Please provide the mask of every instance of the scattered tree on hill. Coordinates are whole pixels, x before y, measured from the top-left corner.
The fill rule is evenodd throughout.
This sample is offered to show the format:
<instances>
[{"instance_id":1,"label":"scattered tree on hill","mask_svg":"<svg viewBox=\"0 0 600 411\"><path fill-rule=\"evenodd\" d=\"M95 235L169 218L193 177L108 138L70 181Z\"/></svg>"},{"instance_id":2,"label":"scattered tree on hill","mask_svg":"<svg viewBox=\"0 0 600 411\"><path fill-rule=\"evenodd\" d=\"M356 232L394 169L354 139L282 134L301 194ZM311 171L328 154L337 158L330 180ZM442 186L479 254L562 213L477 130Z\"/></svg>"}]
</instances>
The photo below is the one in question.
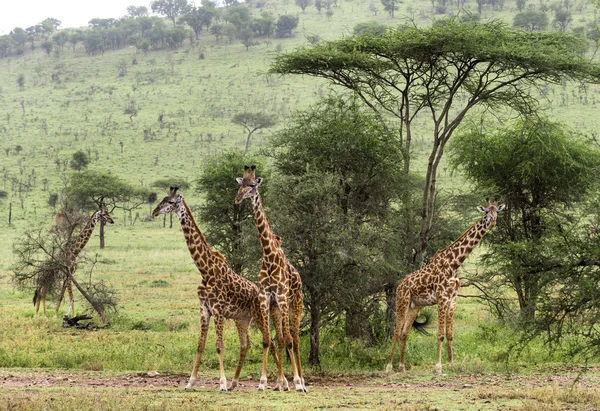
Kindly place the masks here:
<instances>
[{"instance_id":1,"label":"scattered tree on hill","mask_svg":"<svg viewBox=\"0 0 600 411\"><path fill-rule=\"evenodd\" d=\"M528 11L521 12L516 15L513 20L513 26L518 27L524 29L528 31L538 31L545 30L548 25L548 18L545 12L537 10L526 10Z\"/></svg>"},{"instance_id":2,"label":"scattered tree on hill","mask_svg":"<svg viewBox=\"0 0 600 411\"><path fill-rule=\"evenodd\" d=\"M255 112L243 112L237 114L232 118L232 122L236 124L242 125L248 133L246 140L245 149L244 153L246 154L248 152L252 135L256 131L265 128L273 127L276 123L274 116L268 115L263 113Z\"/></svg>"},{"instance_id":3,"label":"scattered tree on hill","mask_svg":"<svg viewBox=\"0 0 600 411\"><path fill-rule=\"evenodd\" d=\"M85 169L88 165L90 160L87 154L80 150L73 154L71 159L70 162L70 167L74 170L79 171Z\"/></svg>"},{"instance_id":4,"label":"scattered tree on hill","mask_svg":"<svg viewBox=\"0 0 600 411\"><path fill-rule=\"evenodd\" d=\"M55 210L59 197L58 193L51 193L48 198L47 203L47 204Z\"/></svg>"},{"instance_id":5,"label":"scattered tree on hill","mask_svg":"<svg viewBox=\"0 0 600 411\"><path fill-rule=\"evenodd\" d=\"M19 87L20 90L22 90L24 89L25 81L25 77L22 73L18 75L17 79L17 83Z\"/></svg>"},{"instance_id":6,"label":"scattered tree on hill","mask_svg":"<svg viewBox=\"0 0 600 411\"><path fill-rule=\"evenodd\" d=\"M55 44L51 41L44 41L41 45L41 47L46 53L48 56L52 52L54 45Z\"/></svg>"},{"instance_id":7,"label":"scattered tree on hill","mask_svg":"<svg viewBox=\"0 0 600 411\"><path fill-rule=\"evenodd\" d=\"M560 8L555 11L555 17L553 23L554 27L555 27L563 31L565 31L570 23L572 22L572 16L571 12L565 9Z\"/></svg>"},{"instance_id":8,"label":"scattered tree on hill","mask_svg":"<svg viewBox=\"0 0 600 411\"><path fill-rule=\"evenodd\" d=\"M491 239L490 251L484 254L483 260L490 269L483 272L475 279L491 304L503 318L512 318L512 308L501 292L508 286L517 296L520 316L526 323L535 317L542 296L558 284L571 283L571 279L558 272L572 257L563 256L571 247L559 251L572 233L578 231L579 222L569 210L584 198L596 183L596 174L600 166L600 153L590 148L590 143L575 136L561 125L545 119L527 118L516 122L515 126L493 131L480 126L474 126L458 134L451 146L451 159L454 166L464 171L467 177L475 183L478 189L497 193L507 206L507 212L499 222L497 232Z\"/></svg>"},{"instance_id":9,"label":"scattered tree on hill","mask_svg":"<svg viewBox=\"0 0 600 411\"><path fill-rule=\"evenodd\" d=\"M128 6L126 10L127 10L128 16L132 18L147 17L149 12L147 7L143 6L137 6L131 5L129 6Z\"/></svg>"},{"instance_id":10,"label":"scattered tree on hill","mask_svg":"<svg viewBox=\"0 0 600 411\"><path fill-rule=\"evenodd\" d=\"M387 30L388 26L382 23L375 21L371 21L369 22L365 22L357 24L353 29L353 35L363 35L367 34L378 35L383 34Z\"/></svg>"},{"instance_id":11,"label":"scattered tree on hill","mask_svg":"<svg viewBox=\"0 0 600 411\"><path fill-rule=\"evenodd\" d=\"M292 32L297 26L299 21L299 17L288 15L281 15L278 19L276 25L276 36L280 38L288 37L292 37Z\"/></svg>"},{"instance_id":12,"label":"scattered tree on hill","mask_svg":"<svg viewBox=\"0 0 600 411\"><path fill-rule=\"evenodd\" d=\"M149 192L146 188L132 186L116 176L106 173L88 170L83 171L71 174L65 194L69 202L69 207L77 208L83 210L106 209L112 215L113 211L118 208L125 210L130 211L147 202ZM104 222L101 221L99 233L100 241L100 248L103 249L105 244L104 233Z\"/></svg>"},{"instance_id":13,"label":"scattered tree on hill","mask_svg":"<svg viewBox=\"0 0 600 411\"><path fill-rule=\"evenodd\" d=\"M155 0L150 3L150 6L153 12L167 17L172 21L174 28L176 24L175 19L185 11L187 4L187 0Z\"/></svg>"},{"instance_id":14,"label":"scattered tree on hill","mask_svg":"<svg viewBox=\"0 0 600 411\"><path fill-rule=\"evenodd\" d=\"M216 13L215 9L210 7L192 7L181 17L180 21L186 23L194 31L196 40L200 39L199 38L199 34L203 27L206 27L206 30L209 30L213 19Z\"/></svg>"},{"instance_id":15,"label":"scattered tree on hill","mask_svg":"<svg viewBox=\"0 0 600 411\"><path fill-rule=\"evenodd\" d=\"M412 255L416 268L423 260L434 231L433 223L437 212L437 172L447 144L460 124L474 107L507 107L520 112L532 112L537 103L528 90L541 82L558 83L568 80L576 80L597 82L600 77L600 66L580 53L585 47L584 41L562 32L539 32L533 33L511 30L503 23L494 20L483 24L454 18L444 20L430 27L420 28L410 25L402 25L377 36L363 35L301 48L293 52L277 55L269 72L273 74L305 74L324 78L353 92L375 111L388 113L399 120L398 141L401 149L405 174L409 174L413 122L419 113L427 112L430 118L431 142L422 194L419 237L413 239L408 232L406 255Z\"/></svg>"},{"instance_id":16,"label":"scattered tree on hill","mask_svg":"<svg viewBox=\"0 0 600 411\"><path fill-rule=\"evenodd\" d=\"M69 41L69 32L65 30L61 30L54 34L52 38L54 42L62 50L64 49L64 45Z\"/></svg>"},{"instance_id":17,"label":"scattered tree on hill","mask_svg":"<svg viewBox=\"0 0 600 411\"><path fill-rule=\"evenodd\" d=\"M397 9L397 3L400 1L396 0L381 0L381 2L383 6L385 11L393 18L394 18L394 14Z\"/></svg>"},{"instance_id":18,"label":"scattered tree on hill","mask_svg":"<svg viewBox=\"0 0 600 411\"><path fill-rule=\"evenodd\" d=\"M304 13L306 12L306 8L311 6L313 4L314 0L295 0L296 5L301 8L302 12Z\"/></svg>"}]
</instances>

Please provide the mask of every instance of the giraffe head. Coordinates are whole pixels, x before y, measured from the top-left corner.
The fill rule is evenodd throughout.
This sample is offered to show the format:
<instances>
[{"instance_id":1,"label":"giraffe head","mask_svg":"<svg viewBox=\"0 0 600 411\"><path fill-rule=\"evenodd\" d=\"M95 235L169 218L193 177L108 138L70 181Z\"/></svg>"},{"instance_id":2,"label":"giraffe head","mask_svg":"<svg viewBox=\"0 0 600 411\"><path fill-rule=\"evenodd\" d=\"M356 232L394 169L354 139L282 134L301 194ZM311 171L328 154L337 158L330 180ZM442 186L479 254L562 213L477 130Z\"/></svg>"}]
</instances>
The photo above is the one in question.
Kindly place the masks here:
<instances>
[{"instance_id":1,"label":"giraffe head","mask_svg":"<svg viewBox=\"0 0 600 411\"><path fill-rule=\"evenodd\" d=\"M96 224L101 221L105 224L108 223L112 224L115 222L114 221L107 211L103 206L102 208L95 212L93 216L93 223Z\"/></svg>"},{"instance_id":2,"label":"giraffe head","mask_svg":"<svg viewBox=\"0 0 600 411\"><path fill-rule=\"evenodd\" d=\"M240 187L239 188L235 200L235 204L240 204L244 199L258 196L258 187L262 182L262 178L256 178L255 173L256 165L250 166L244 166L244 176L236 179Z\"/></svg>"},{"instance_id":3,"label":"giraffe head","mask_svg":"<svg viewBox=\"0 0 600 411\"><path fill-rule=\"evenodd\" d=\"M488 199L486 199L487 207L478 206L477 208L480 212L485 213L483 219L488 225L493 226L496 224L497 214L505 209L504 203L499 205L496 197L493 202L490 202L488 197Z\"/></svg>"},{"instance_id":4,"label":"giraffe head","mask_svg":"<svg viewBox=\"0 0 600 411\"><path fill-rule=\"evenodd\" d=\"M176 211L179 207L181 203L183 197L177 193L178 187L170 187L169 195L164 198L156 207L152 212L152 216L155 217L161 214L167 214L171 212Z\"/></svg>"}]
</instances>

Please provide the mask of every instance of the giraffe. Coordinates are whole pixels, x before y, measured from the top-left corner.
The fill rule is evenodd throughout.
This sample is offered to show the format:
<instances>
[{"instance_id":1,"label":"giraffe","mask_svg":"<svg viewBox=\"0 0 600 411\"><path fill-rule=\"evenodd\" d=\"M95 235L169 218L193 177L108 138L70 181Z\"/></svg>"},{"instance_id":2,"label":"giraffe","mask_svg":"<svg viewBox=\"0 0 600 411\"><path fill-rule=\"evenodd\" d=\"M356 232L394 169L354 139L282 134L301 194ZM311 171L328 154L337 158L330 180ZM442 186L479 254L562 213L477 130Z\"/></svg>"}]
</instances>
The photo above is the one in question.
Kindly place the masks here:
<instances>
[{"instance_id":1,"label":"giraffe","mask_svg":"<svg viewBox=\"0 0 600 411\"><path fill-rule=\"evenodd\" d=\"M421 309L426 306L438 304L438 339L437 362L435 366L435 371L441 375L442 369L441 358L444 335L447 339L448 363L452 364L453 317L456 306L456 299L460 285L460 281L456 274L457 270L473 250L490 228L496 225L497 213L505 209L505 205L499 205L496 199L493 203L486 199L487 207L477 206L478 210L484 213L483 218L472 226L454 242L449 246L437 252L430 263L421 269L406 276L399 284L396 291L396 327L394 335L390 359L386 369L387 374L392 371L392 365L396 343L400 339L400 355L399 372L405 372L404 360L406 343L409 330L415 321Z\"/></svg>"},{"instance_id":2,"label":"giraffe","mask_svg":"<svg viewBox=\"0 0 600 411\"><path fill-rule=\"evenodd\" d=\"M38 279L38 285L34 294L33 300L35 307L35 317L37 317L41 303L44 316L46 316L46 295L50 284L55 278L58 272L64 270L63 282L56 307L55 317L57 316L66 290L69 296L70 304L67 314L71 312L75 316L74 299L71 278L75 273L77 269L77 257L90 239L96 225L100 221L107 223L114 224L113 220L106 210L101 209L94 212L90 217L86 225L78 236L74 239L69 239L62 251L57 254L55 260L62 267L52 267L43 271L41 275Z\"/></svg>"},{"instance_id":3,"label":"giraffe","mask_svg":"<svg viewBox=\"0 0 600 411\"><path fill-rule=\"evenodd\" d=\"M236 178L239 187L235 200L235 204L240 204L245 199L250 198L253 206L253 213L263 253L263 259L259 279L259 287L263 295L267 298L276 333L278 345L278 358L282 359L284 344L288 351L293 370L295 389L300 392L307 392L302 372L299 345L299 333L303 304L302 282L299 274L295 267L288 261L281 247L281 237L273 233L264 210L262 199L258 191L258 187L263 180L254 176L256 167L252 165L251 167L245 166L243 177ZM283 373L283 369L279 368L279 375L276 389L289 390L288 382ZM291 310L291 330L290 334L290 308Z\"/></svg>"},{"instance_id":4,"label":"giraffe","mask_svg":"<svg viewBox=\"0 0 600 411\"><path fill-rule=\"evenodd\" d=\"M198 370L204 351L210 318L214 317L216 332L216 346L220 367L220 391L233 390L238 384L240 372L249 347L248 327L253 319L262 333L263 356L262 361L261 382L267 380L267 362L270 340L266 299L260 295L257 285L235 273L228 265L223 255L209 246L203 234L199 229L189 208L182 195L177 193L178 187L171 187L168 195L157 206L152 213L153 217L175 211L181 225L188 249L195 264L202 275L202 282L197 291L201 309L200 322L201 328L196 355L191 376L185 389L190 390L196 382ZM231 385L228 389L224 371L223 358L224 347L222 335L224 319L233 319L237 327L240 343L240 355ZM270 350L275 357L275 350Z\"/></svg>"}]
</instances>

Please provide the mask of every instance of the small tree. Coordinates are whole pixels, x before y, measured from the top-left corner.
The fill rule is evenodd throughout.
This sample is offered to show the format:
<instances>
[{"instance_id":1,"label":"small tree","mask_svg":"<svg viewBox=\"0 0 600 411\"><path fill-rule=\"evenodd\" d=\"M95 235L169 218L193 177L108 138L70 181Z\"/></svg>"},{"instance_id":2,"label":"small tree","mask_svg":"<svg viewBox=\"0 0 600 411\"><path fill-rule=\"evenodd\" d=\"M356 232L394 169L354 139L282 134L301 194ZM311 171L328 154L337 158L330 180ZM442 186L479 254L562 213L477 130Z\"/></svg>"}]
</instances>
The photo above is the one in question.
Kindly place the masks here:
<instances>
[{"instance_id":1,"label":"small tree","mask_svg":"<svg viewBox=\"0 0 600 411\"><path fill-rule=\"evenodd\" d=\"M56 205L58 201L59 197L58 193L51 193L48 198L47 203L47 204L55 210L56 210Z\"/></svg>"},{"instance_id":2,"label":"small tree","mask_svg":"<svg viewBox=\"0 0 600 411\"><path fill-rule=\"evenodd\" d=\"M313 4L314 0L295 0L296 5L301 8L303 13L305 13L307 7L311 6Z\"/></svg>"},{"instance_id":3,"label":"small tree","mask_svg":"<svg viewBox=\"0 0 600 411\"><path fill-rule=\"evenodd\" d=\"M298 17L290 15L281 15L278 19L276 25L276 36L280 38L287 37L292 37L292 32L297 26L299 21Z\"/></svg>"},{"instance_id":4,"label":"small tree","mask_svg":"<svg viewBox=\"0 0 600 411\"><path fill-rule=\"evenodd\" d=\"M90 160L86 153L80 150L73 154L69 164L72 169L78 171L85 169L89 164Z\"/></svg>"},{"instance_id":5,"label":"small tree","mask_svg":"<svg viewBox=\"0 0 600 411\"><path fill-rule=\"evenodd\" d=\"M524 29L528 31L540 31L545 29L548 25L548 16L543 11L535 10L530 10L521 12L516 15L513 20L513 26L518 27Z\"/></svg>"},{"instance_id":6,"label":"small tree","mask_svg":"<svg viewBox=\"0 0 600 411\"><path fill-rule=\"evenodd\" d=\"M47 55L50 55L54 47L54 43L48 39L41 44L41 48L44 50Z\"/></svg>"},{"instance_id":7,"label":"small tree","mask_svg":"<svg viewBox=\"0 0 600 411\"><path fill-rule=\"evenodd\" d=\"M242 125L248 133L246 140L244 154L248 152L252 135L256 131L265 128L273 127L276 123L274 116L267 115L263 113L255 112L243 112L238 114L237 114L232 118L232 122L236 124Z\"/></svg>"},{"instance_id":8,"label":"small tree","mask_svg":"<svg viewBox=\"0 0 600 411\"><path fill-rule=\"evenodd\" d=\"M383 6L385 11L387 11L389 15L393 18L394 18L394 14L397 9L397 3L400 1L396 0L381 0L381 2Z\"/></svg>"},{"instance_id":9,"label":"small tree","mask_svg":"<svg viewBox=\"0 0 600 411\"><path fill-rule=\"evenodd\" d=\"M25 77L22 73L18 75L17 79L17 83L19 87L20 90L22 90L24 89L25 81Z\"/></svg>"},{"instance_id":10,"label":"small tree","mask_svg":"<svg viewBox=\"0 0 600 411\"><path fill-rule=\"evenodd\" d=\"M556 9L554 21L553 23L554 27L558 28L562 31L565 31L570 23L572 22L572 15L570 11L561 8L557 10Z\"/></svg>"},{"instance_id":11,"label":"small tree","mask_svg":"<svg viewBox=\"0 0 600 411\"><path fill-rule=\"evenodd\" d=\"M105 312L107 308L117 309L115 293L102 283L91 283L91 269L89 274L90 282L84 287L70 273L71 264L67 257L67 250L72 247L89 218L86 214L71 210L62 215L61 223L56 225L47 234L41 230L27 230L22 237L17 240L13 246L13 251L16 257L16 261L12 268L14 273L13 279L19 288L30 290L44 287L48 295L53 295L65 281L71 281L100 317L105 325L109 323ZM102 290L106 298L99 299L97 293L92 290ZM85 261L86 257L80 253L77 259Z\"/></svg>"},{"instance_id":12,"label":"small tree","mask_svg":"<svg viewBox=\"0 0 600 411\"><path fill-rule=\"evenodd\" d=\"M110 214L117 208L119 208L130 211L147 202L149 190L142 187L136 187L132 186L116 176L107 173L88 170L84 170L76 173L71 174L66 191L66 195L69 202L69 206L85 210L106 208ZM99 233L100 241L100 249L104 248L105 243L104 234L104 221L101 220Z\"/></svg>"}]
</instances>

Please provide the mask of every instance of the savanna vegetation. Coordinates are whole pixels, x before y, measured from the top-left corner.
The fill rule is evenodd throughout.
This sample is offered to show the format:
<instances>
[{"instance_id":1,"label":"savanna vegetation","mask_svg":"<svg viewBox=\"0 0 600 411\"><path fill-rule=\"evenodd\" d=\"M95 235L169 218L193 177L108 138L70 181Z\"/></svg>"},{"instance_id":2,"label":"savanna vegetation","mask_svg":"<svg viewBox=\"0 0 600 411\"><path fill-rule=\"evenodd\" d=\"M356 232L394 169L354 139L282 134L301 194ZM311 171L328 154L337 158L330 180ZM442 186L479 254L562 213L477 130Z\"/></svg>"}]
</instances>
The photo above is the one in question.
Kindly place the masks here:
<instances>
[{"instance_id":1,"label":"savanna vegetation","mask_svg":"<svg viewBox=\"0 0 600 411\"><path fill-rule=\"evenodd\" d=\"M155 0L145 5L125 7L123 16L94 18L86 28L62 28L59 15L25 28L14 27L0 42L0 409L235 408L307 408L325 407L425 409L599 409L600 279L598 110L600 67L597 58L598 6L588 1L420 1L332 0L189 2L182 0ZM179 187L207 239L240 275L256 281L262 257L250 204L234 205L236 182L246 164L255 164L271 225L303 280L305 313L302 320L301 351L309 394L255 392L261 361L260 333L253 327L239 391L217 396L219 366L212 323L195 393L182 392L191 369L199 332L197 286L203 280L194 266L175 216L152 219L149 214L171 185ZM508 208L458 273L462 281L454 323L454 364L435 376L436 336L411 333L407 347L407 373L384 374L394 330L395 289L402 277L423 265L480 218L475 207L496 196ZM100 224L82 252L75 278L89 296L76 292L77 311L94 317L88 329L63 328L61 319L51 318L60 284L50 289L48 318L33 318L34 277L80 229L89 215L100 208L108 211L116 223ZM225 368L229 378L237 362L239 343L234 324L225 323ZM57 229L65 216L80 216L66 234ZM105 310L109 325L100 320L89 298ZM269 361L269 383L275 383L275 365ZM436 309L424 313L435 322Z\"/></svg>"}]
</instances>

